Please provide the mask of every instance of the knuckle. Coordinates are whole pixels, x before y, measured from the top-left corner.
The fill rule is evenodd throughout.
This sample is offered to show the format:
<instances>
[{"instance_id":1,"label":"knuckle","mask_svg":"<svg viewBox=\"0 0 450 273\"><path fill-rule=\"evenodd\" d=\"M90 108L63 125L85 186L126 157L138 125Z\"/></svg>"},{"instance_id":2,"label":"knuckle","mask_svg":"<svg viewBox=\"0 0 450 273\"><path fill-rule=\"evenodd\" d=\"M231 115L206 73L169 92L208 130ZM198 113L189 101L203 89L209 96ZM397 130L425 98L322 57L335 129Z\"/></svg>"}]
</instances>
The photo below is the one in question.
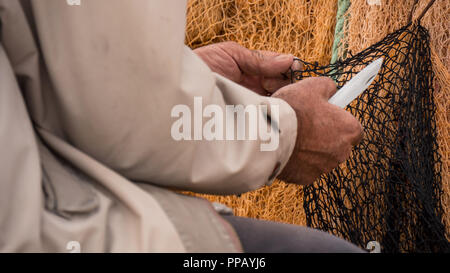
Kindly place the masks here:
<instances>
[{"instance_id":1,"label":"knuckle","mask_svg":"<svg viewBox=\"0 0 450 273\"><path fill-rule=\"evenodd\" d=\"M320 78L322 82L322 83L326 88L327 90L331 90L335 91L337 89L337 85L336 84L331 78L322 76Z\"/></svg>"},{"instance_id":2,"label":"knuckle","mask_svg":"<svg viewBox=\"0 0 450 273\"><path fill-rule=\"evenodd\" d=\"M347 148L343 155L344 155L342 159L343 160L339 162L341 163L344 162L351 157L352 149L351 145L350 147Z\"/></svg>"},{"instance_id":3,"label":"knuckle","mask_svg":"<svg viewBox=\"0 0 450 273\"><path fill-rule=\"evenodd\" d=\"M227 41L216 44L212 44L211 46L217 46L222 49L229 53L234 54L241 52L245 48L243 47L238 43L234 41Z\"/></svg>"},{"instance_id":4,"label":"knuckle","mask_svg":"<svg viewBox=\"0 0 450 273\"><path fill-rule=\"evenodd\" d=\"M265 57L260 51L256 50L251 50L251 55L253 60L255 64L255 69L258 70L258 74L265 68L266 62Z\"/></svg>"},{"instance_id":5,"label":"knuckle","mask_svg":"<svg viewBox=\"0 0 450 273\"><path fill-rule=\"evenodd\" d=\"M342 124L347 127L349 131L353 133L355 135L361 135L363 131L363 128L361 124L355 116L354 116L349 112L344 110L345 116L342 118L346 121Z\"/></svg>"},{"instance_id":6,"label":"knuckle","mask_svg":"<svg viewBox=\"0 0 450 273\"><path fill-rule=\"evenodd\" d=\"M261 62L264 61L265 57L260 51L256 50L253 50L251 51L253 56L255 57L257 61Z\"/></svg>"},{"instance_id":7,"label":"knuckle","mask_svg":"<svg viewBox=\"0 0 450 273\"><path fill-rule=\"evenodd\" d=\"M361 123L356 120L357 119L353 118L352 127L352 131L357 135L361 135L363 131L363 129Z\"/></svg>"},{"instance_id":8,"label":"knuckle","mask_svg":"<svg viewBox=\"0 0 450 273\"><path fill-rule=\"evenodd\" d=\"M355 138L359 143L360 141L363 137L363 135L364 131L362 126L359 122L355 122L354 128L353 131L355 135Z\"/></svg>"},{"instance_id":9,"label":"knuckle","mask_svg":"<svg viewBox=\"0 0 450 273\"><path fill-rule=\"evenodd\" d=\"M351 152L352 150L351 145L350 147L346 147L337 157L337 162L336 166L344 162L351 156Z\"/></svg>"}]
</instances>

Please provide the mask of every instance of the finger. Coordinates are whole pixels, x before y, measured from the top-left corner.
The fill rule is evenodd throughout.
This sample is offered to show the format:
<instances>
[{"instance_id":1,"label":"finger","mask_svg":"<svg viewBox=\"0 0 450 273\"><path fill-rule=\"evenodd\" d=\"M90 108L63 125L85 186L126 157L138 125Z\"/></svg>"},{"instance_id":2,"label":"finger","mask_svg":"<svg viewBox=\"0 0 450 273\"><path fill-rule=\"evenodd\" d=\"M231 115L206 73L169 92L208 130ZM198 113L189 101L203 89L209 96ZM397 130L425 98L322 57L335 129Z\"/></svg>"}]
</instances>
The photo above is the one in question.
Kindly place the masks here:
<instances>
[{"instance_id":1,"label":"finger","mask_svg":"<svg viewBox=\"0 0 450 273\"><path fill-rule=\"evenodd\" d=\"M327 77L318 77L317 82L318 80L317 92L323 97L328 100L337 92L337 86L336 84L331 78Z\"/></svg>"},{"instance_id":2,"label":"finger","mask_svg":"<svg viewBox=\"0 0 450 273\"><path fill-rule=\"evenodd\" d=\"M294 71L302 71L303 69L303 64L298 58L294 58L293 62L291 66L291 69Z\"/></svg>"},{"instance_id":3,"label":"finger","mask_svg":"<svg viewBox=\"0 0 450 273\"><path fill-rule=\"evenodd\" d=\"M284 79L288 78L291 82L291 83L295 80L296 74L297 74L303 70L303 64L301 60L296 57L294 57L293 62L290 68L285 72L281 73Z\"/></svg>"},{"instance_id":4,"label":"finger","mask_svg":"<svg viewBox=\"0 0 450 273\"><path fill-rule=\"evenodd\" d=\"M248 71L244 71L247 73L256 73L259 75L266 77L278 77L282 78L282 74L289 70L293 64L294 56L290 54L278 54L271 52L253 51L252 54L254 57L254 63L248 63L253 66L248 66Z\"/></svg>"},{"instance_id":5,"label":"finger","mask_svg":"<svg viewBox=\"0 0 450 273\"><path fill-rule=\"evenodd\" d=\"M364 135L364 131L362 126L360 122L350 113L346 111L344 112L345 117L342 123L342 125L345 129L346 133L347 131L349 136L349 141L352 146L354 146L358 145L361 141Z\"/></svg>"},{"instance_id":6,"label":"finger","mask_svg":"<svg viewBox=\"0 0 450 273\"><path fill-rule=\"evenodd\" d=\"M253 50L258 52L263 55L265 56L263 57L275 57L282 54L280 54L280 53L272 51L262 50Z\"/></svg>"},{"instance_id":7,"label":"finger","mask_svg":"<svg viewBox=\"0 0 450 273\"><path fill-rule=\"evenodd\" d=\"M336 93L337 89L336 85L332 79L327 77L310 77L295 83L296 88L301 89L309 90L311 92L318 95L327 101Z\"/></svg>"},{"instance_id":8,"label":"finger","mask_svg":"<svg viewBox=\"0 0 450 273\"><path fill-rule=\"evenodd\" d=\"M247 76L243 78L240 84L245 87L251 90L260 95L265 96L270 95L262 86L260 82L261 81L259 77L255 76L251 76L247 75Z\"/></svg>"},{"instance_id":9,"label":"finger","mask_svg":"<svg viewBox=\"0 0 450 273\"><path fill-rule=\"evenodd\" d=\"M364 136L364 130L362 126L358 121L355 125L355 126L352 131L353 134L351 136L351 144L354 146L358 145L362 140Z\"/></svg>"},{"instance_id":10,"label":"finger","mask_svg":"<svg viewBox=\"0 0 450 273\"><path fill-rule=\"evenodd\" d=\"M290 79L276 78L264 78L261 80L261 84L264 89L265 90L270 93L274 93L275 92L279 89L287 85L291 84L291 83Z\"/></svg>"},{"instance_id":11,"label":"finger","mask_svg":"<svg viewBox=\"0 0 450 273\"><path fill-rule=\"evenodd\" d=\"M281 74L285 72L290 68L293 63L294 58L293 55L287 54L281 54L273 52L268 51L250 50L236 44L234 44L225 49L236 61L240 68L242 72L251 75L270 77L281 77Z\"/></svg>"}]
</instances>

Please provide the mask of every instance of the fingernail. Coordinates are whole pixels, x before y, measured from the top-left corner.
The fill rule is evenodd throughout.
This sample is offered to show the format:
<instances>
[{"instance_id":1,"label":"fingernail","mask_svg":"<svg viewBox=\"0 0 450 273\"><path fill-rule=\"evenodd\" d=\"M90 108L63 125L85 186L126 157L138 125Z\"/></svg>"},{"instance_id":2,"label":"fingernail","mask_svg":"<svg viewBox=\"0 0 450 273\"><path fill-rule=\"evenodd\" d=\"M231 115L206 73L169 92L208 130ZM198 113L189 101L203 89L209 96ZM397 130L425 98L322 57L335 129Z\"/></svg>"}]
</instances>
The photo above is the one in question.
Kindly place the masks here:
<instances>
[{"instance_id":1,"label":"fingernail","mask_svg":"<svg viewBox=\"0 0 450 273\"><path fill-rule=\"evenodd\" d=\"M301 62L299 61L294 61L292 65L291 69L295 71L300 70L302 70L303 66Z\"/></svg>"},{"instance_id":2,"label":"fingernail","mask_svg":"<svg viewBox=\"0 0 450 273\"><path fill-rule=\"evenodd\" d=\"M262 86L265 91L270 92L272 90L272 86L271 81L267 80L264 79L262 82Z\"/></svg>"},{"instance_id":3,"label":"fingernail","mask_svg":"<svg viewBox=\"0 0 450 273\"><path fill-rule=\"evenodd\" d=\"M275 59L277 61L283 62L285 61L289 61L293 59L293 55L289 54L283 54L276 56Z\"/></svg>"}]
</instances>

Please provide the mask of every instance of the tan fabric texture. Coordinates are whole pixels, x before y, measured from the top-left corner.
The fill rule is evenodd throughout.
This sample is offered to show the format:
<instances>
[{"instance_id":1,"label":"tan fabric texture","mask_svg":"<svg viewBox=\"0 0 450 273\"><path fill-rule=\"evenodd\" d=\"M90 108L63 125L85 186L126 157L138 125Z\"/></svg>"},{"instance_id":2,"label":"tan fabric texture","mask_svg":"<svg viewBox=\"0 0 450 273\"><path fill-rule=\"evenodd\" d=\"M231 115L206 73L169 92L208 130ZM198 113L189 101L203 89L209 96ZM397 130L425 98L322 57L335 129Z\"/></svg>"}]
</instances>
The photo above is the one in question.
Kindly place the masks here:
<instances>
[{"instance_id":1,"label":"tan fabric texture","mask_svg":"<svg viewBox=\"0 0 450 273\"><path fill-rule=\"evenodd\" d=\"M163 188L171 188L217 194L246 192L268 184L274 166L279 162L284 167L292 152L296 136L296 117L291 107L281 100L262 97L214 73L189 49L183 45L186 6L178 0L153 1L141 0L125 1L117 0L83 1L81 6L68 6L65 0L31 1L0 0L1 37L0 88L2 119L0 130L0 144L7 148L1 157L0 172L0 251L46 251L65 252L68 241L80 241L82 252L122 252L126 251L177 252L242 251L232 229L218 217L209 203L201 199L179 195ZM279 109L280 147L272 152L260 151L261 141L176 141L169 135L172 123L171 110L174 105L183 104L192 107L194 96L202 97L204 105L215 104L223 109L227 105L277 105Z\"/></svg>"}]
</instances>

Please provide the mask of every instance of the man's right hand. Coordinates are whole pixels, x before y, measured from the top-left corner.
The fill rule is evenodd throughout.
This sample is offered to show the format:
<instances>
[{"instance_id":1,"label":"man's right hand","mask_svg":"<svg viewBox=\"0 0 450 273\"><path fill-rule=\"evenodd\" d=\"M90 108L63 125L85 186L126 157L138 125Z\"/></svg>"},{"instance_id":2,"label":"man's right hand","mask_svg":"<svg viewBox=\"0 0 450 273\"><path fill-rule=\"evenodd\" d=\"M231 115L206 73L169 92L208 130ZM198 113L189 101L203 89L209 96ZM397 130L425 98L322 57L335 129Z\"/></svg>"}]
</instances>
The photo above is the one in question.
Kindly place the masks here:
<instances>
[{"instance_id":1,"label":"man's right hand","mask_svg":"<svg viewBox=\"0 0 450 273\"><path fill-rule=\"evenodd\" d=\"M347 159L350 155L353 146L358 144L361 140L363 135L363 130L361 125L353 115L337 106L328 103L328 101L336 92L336 85L330 78L324 77L315 77L306 79L294 84L289 85L282 88L275 92L272 96L285 100L295 110L297 117L298 127L296 144L293 152L287 164L281 173L278 178L286 182L305 185L313 182L323 174L329 172Z\"/></svg>"}]
</instances>

